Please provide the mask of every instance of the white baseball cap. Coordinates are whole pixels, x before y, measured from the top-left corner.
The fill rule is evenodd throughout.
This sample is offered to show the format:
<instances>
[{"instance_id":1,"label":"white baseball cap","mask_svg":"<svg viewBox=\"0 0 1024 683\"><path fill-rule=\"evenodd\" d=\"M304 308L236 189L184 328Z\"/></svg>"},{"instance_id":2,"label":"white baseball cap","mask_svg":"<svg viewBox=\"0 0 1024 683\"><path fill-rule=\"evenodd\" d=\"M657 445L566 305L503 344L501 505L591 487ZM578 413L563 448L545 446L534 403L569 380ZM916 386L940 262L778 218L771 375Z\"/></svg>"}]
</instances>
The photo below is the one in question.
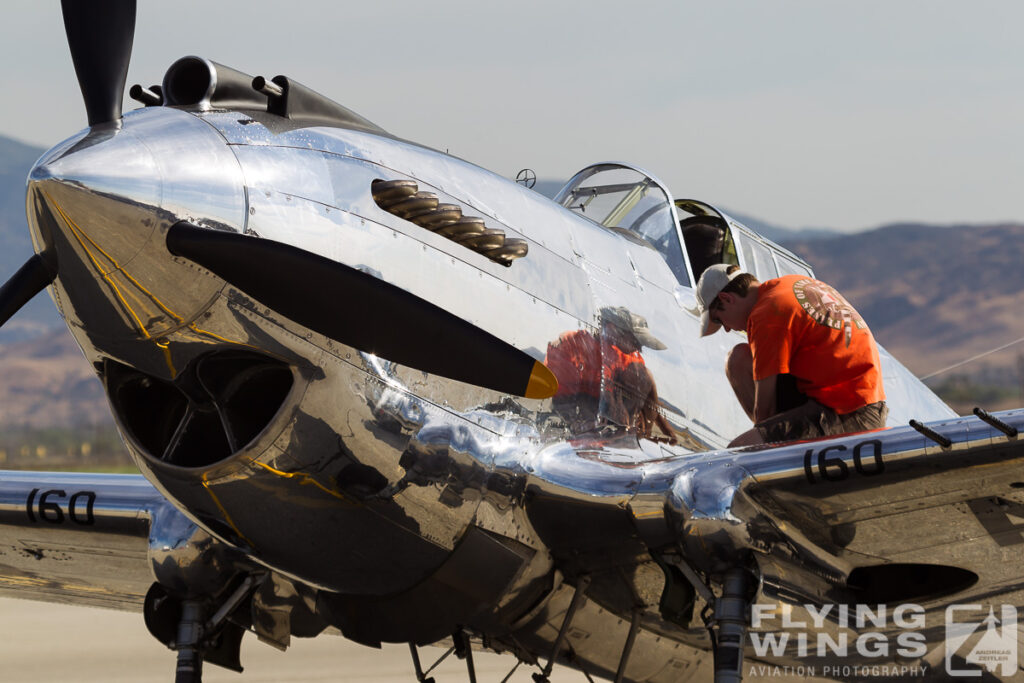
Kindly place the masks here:
<instances>
[{"instance_id":1,"label":"white baseball cap","mask_svg":"<svg viewBox=\"0 0 1024 683\"><path fill-rule=\"evenodd\" d=\"M700 277L697 287L696 298L701 317L701 337L708 336L720 330L720 324L713 322L710 318L709 307L723 289L734 279L744 272L738 267L731 273L727 272L729 268L733 268L733 264L716 264L707 268Z\"/></svg>"}]
</instances>

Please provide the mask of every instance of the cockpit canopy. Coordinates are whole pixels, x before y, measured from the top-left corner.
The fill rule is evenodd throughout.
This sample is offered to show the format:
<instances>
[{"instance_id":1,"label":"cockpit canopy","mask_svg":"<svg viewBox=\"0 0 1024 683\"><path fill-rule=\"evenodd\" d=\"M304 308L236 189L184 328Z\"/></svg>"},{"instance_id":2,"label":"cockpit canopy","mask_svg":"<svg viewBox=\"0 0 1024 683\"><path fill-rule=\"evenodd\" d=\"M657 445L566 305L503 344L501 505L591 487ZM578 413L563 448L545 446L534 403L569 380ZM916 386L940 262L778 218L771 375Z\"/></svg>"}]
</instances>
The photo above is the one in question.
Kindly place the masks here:
<instances>
[{"instance_id":1,"label":"cockpit canopy","mask_svg":"<svg viewBox=\"0 0 1024 683\"><path fill-rule=\"evenodd\" d=\"M639 170L619 164L609 163L591 166L578 173L556 196L555 201L600 225L632 239L641 238L661 254L680 284L687 284L689 277L680 243L671 199L659 182Z\"/></svg>"},{"instance_id":2,"label":"cockpit canopy","mask_svg":"<svg viewBox=\"0 0 1024 683\"><path fill-rule=\"evenodd\" d=\"M680 285L691 287L707 267L717 263L735 264L763 281L787 274L812 274L810 266L795 255L732 219L714 207L698 200L685 199L675 200L661 182L641 169L624 164L608 162L589 166L575 175L555 197L555 201L595 223L632 241L640 241L659 252Z\"/></svg>"}]
</instances>

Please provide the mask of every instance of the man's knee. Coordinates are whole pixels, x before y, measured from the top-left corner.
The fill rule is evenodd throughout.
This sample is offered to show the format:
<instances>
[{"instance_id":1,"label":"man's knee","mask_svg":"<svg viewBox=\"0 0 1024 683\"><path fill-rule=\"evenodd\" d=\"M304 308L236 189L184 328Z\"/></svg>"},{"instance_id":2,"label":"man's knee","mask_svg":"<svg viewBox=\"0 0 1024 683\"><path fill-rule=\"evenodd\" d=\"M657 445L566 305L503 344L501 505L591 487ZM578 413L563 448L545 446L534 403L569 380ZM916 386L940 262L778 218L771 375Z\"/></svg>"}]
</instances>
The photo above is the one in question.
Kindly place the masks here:
<instances>
[{"instance_id":1,"label":"man's knee","mask_svg":"<svg viewBox=\"0 0 1024 683\"><path fill-rule=\"evenodd\" d=\"M747 378L752 379L753 375L753 365L751 348L749 344L745 343L741 343L733 347L727 354L726 365L725 369L728 378L732 381L739 378Z\"/></svg>"}]
</instances>

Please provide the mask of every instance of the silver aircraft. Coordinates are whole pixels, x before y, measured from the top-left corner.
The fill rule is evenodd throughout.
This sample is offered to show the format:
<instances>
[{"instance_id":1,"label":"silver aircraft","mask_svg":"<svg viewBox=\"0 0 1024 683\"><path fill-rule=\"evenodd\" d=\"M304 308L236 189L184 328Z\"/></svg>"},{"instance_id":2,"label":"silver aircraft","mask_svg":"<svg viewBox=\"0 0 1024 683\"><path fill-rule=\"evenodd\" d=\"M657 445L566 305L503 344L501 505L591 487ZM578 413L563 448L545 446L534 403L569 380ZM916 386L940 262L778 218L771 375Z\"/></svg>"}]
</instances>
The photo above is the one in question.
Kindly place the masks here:
<instances>
[{"instance_id":1,"label":"silver aircraft","mask_svg":"<svg viewBox=\"0 0 1024 683\"><path fill-rule=\"evenodd\" d=\"M1023 412L960 418L883 351L891 428L823 440L729 451L728 440L750 426L724 380L723 360L738 334L699 339L693 283L709 263L734 262L762 279L811 271L808 264L702 201L675 197L652 174L624 163L598 163L573 177L554 201L458 158L399 139L288 77L257 78L195 56L171 65L160 86L131 88L143 107L122 116L121 102L134 28L133 3L64 1L65 26L90 125L42 156L28 178L27 212L36 254L0 291L1 320L46 287L105 388L114 416L142 476L0 472L0 593L9 596L141 611L150 632L176 652L177 682L199 681L203 661L241 671L239 643L246 630L281 649L293 638L337 633L362 644L409 643L416 680L427 680L417 647L441 642L462 656L473 681L473 648L510 653L544 682L556 664L615 681L738 681L744 676L802 677L799 666L835 680L945 679L955 670L989 681L1019 667L969 644L1024 601L1024 491Z\"/></svg>"}]
</instances>

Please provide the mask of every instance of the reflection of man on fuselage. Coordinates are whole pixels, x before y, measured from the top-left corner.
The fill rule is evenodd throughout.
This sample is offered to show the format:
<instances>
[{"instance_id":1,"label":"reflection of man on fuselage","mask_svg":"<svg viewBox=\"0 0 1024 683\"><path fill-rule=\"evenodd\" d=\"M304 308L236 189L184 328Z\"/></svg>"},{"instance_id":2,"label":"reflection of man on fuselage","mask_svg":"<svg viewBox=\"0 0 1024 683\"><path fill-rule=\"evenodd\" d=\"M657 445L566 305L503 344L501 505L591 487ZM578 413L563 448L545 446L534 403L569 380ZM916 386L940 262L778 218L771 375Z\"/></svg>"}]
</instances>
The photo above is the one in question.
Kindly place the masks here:
<instances>
[{"instance_id":1,"label":"reflection of man on fuselage","mask_svg":"<svg viewBox=\"0 0 1024 683\"><path fill-rule=\"evenodd\" d=\"M558 379L559 389L553 399L554 410L566 420L573 435L583 433L605 424L617 425L646 438L654 438L654 427L660 428L670 442L675 443L674 431L658 409L658 398L655 382L641 355L642 346L657 350L666 349L665 345L651 334L643 317L632 313L622 307L606 307L601 309L601 325L600 340L587 330L577 330L563 333L556 342L549 344L544 363Z\"/></svg>"},{"instance_id":2,"label":"reflection of man on fuselage","mask_svg":"<svg viewBox=\"0 0 1024 683\"><path fill-rule=\"evenodd\" d=\"M878 350L872 335L858 312L831 286L806 276L788 275L762 283L733 265L719 264L706 269L698 282L697 299L702 315L702 337L723 328L747 331L748 343L734 346L727 360L726 373L740 403L756 426L735 439L730 446L805 439L884 427L887 415Z\"/></svg>"}]
</instances>

